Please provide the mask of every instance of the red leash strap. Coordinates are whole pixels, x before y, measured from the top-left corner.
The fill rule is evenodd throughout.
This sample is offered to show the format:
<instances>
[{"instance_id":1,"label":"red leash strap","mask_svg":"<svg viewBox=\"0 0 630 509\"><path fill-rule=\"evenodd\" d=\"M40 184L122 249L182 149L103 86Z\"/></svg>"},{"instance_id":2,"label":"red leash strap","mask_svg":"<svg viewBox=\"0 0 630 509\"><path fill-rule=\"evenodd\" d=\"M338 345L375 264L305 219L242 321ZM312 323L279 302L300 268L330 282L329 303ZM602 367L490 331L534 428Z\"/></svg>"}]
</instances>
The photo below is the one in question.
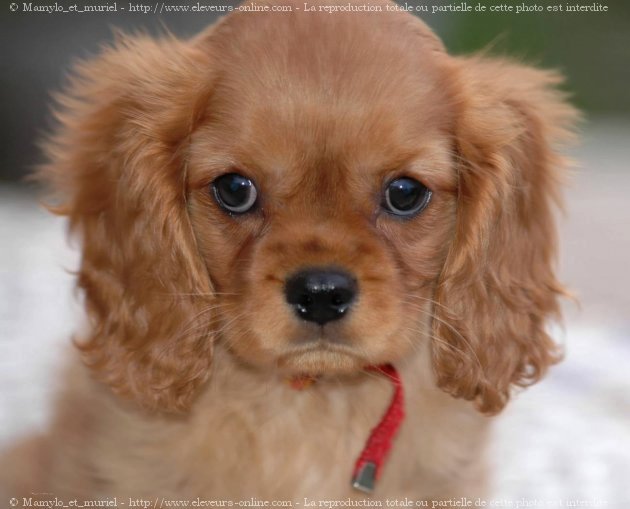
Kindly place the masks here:
<instances>
[{"instance_id":1,"label":"red leash strap","mask_svg":"<svg viewBox=\"0 0 630 509\"><path fill-rule=\"evenodd\" d=\"M367 369L386 375L394 386L394 392L390 405L378 424L372 431L356 463L352 481L352 486L356 489L368 493L372 492L381 472L382 467L392 446L393 441L405 415L404 404L404 395L400 376L396 369L390 364L371 367Z\"/></svg>"}]
</instances>

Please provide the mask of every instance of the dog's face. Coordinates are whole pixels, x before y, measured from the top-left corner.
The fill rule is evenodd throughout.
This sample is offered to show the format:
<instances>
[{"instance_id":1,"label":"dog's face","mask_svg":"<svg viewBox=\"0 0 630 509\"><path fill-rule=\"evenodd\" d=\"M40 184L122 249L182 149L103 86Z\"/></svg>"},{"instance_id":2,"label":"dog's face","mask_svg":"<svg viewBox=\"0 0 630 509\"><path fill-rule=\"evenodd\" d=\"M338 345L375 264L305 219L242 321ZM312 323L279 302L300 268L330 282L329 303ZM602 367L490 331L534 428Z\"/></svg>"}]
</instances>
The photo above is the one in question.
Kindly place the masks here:
<instances>
[{"instance_id":1,"label":"dog's face","mask_svg":"<svg viewBox=\"0 0 630 509\"><path fill-rule=\"evenodd\" d=\"M339 27L321 20L303 20L318 36L305 45L258 50L271 35L260 29L232 52L222 52L223 62L208 105L209 114L191 136L188 186L193 229L220 304L217 315L222 341L249 363L275 366L296 373L324 374L363 369L367 365L396 361L421 341L428 341L432 298L454 228L457 179L452 140L453 111L439 84L439 69L386 39L362 38L363 52L358 55L339 47L332 33ZM404 74L404 80L384 76L384 70ZM353 25L347 36L357 38L365 35ZM306 31L307 26L292 29Z\"/></svg>"},{"instance_id":2,"label":"dog's face","mask_svg":"<svg viewBox=\"0 0 630 509\"><path fill-rule=\"evenodd\" d=\"M371 365L400 361L429 341L437 384L455 396L473 400L482 411L497 412L506 402L511 384L525 385L538 379L557 354L544 329L545 318L558 312L557 299L562 290L553 275L554 235L550 208L557 188L551 144L573 114L552 89L555 76L499 61L450 58L430 31L411 15L393 12L380 15L272 14L234 14L192 42L128 40L86 68L67 101L63 127L48 147L52 162L44 171L66 195L66 211L85 239L80 281L95 328L83 346L87 362L116 390L163 409L184 408L207 376L213 344L221 341L239 360L262 369L277 369L290 374L349 374Z\"/></svg>"}]
</instances>

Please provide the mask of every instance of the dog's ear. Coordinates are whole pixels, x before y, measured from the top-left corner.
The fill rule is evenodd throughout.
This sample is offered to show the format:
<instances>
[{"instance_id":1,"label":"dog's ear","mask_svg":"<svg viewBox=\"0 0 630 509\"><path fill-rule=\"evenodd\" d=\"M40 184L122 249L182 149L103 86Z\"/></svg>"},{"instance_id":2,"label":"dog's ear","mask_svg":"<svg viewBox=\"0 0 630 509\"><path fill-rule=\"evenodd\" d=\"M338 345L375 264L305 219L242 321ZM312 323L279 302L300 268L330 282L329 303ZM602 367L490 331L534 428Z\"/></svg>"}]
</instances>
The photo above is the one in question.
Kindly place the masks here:
<instances>
[{"instance_id":1,"label":"dog's ear","mask_svg":"<svg viewBox=\"0 0 630 509\"><path fill-rule=\"evenodd\" d=\"M84 293L91 326L88 336L77 341L87 363L98 377L119 393L133 398L146 407L169 411L186 409L198 387L207 378L212 351L210 304L211 287L205 266L200 260L186 211L186 142L210 95L207 57L187 43L170 38L158 41L143 36L121 39L98 58L79 66L66 94L59 97L58 119L61 126L44 146L50 162L41 169L38 176L52 184L61 201L55 210L70 217L71 230L80 236L83 251L77 283Z\"/></svg>"},{"instance_id":2,"label":"dog's ear","mask_svg":"<svg viewBox=\"0 0 630 509\"><path fill-rule=\"evenodd\" d=\"M568 137L577 115L555 88L561 79L555 74L497 60L477 58L459 61L458 102L459 111L455 137L458 155L458 193L456 232L436 292L434 333L438 340L431 345L438 385L454 396L472 400L480 411L491 414L500 411L508 400L511 386L525 386L536 382L551 364L559 360L561 351L545 330L546 319L559 317L559 298L565 293L554 274L556 239L553 213L558 201L561 159L554 151L554 145Z\"/></svg>"}]
</instances>

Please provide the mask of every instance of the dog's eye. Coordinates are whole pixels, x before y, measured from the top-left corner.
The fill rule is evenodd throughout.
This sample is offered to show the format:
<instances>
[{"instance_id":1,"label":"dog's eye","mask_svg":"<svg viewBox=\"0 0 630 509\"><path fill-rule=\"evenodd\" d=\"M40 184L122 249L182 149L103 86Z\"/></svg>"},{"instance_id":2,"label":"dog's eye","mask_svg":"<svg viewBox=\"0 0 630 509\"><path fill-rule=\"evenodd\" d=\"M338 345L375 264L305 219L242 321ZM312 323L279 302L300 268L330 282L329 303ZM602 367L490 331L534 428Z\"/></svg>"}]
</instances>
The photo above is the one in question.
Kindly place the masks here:
<instances>
[{"instance_id":1,"label":"dog's eye","mask_svg":"<svg viewBox=\"0 0 630 509\"><path fill-rule=\"evenodd\" d=\"M252 209L256 202L257 196L257 191L253 182L248 178L236 173L229 173L219 177L213 181L212 186L215 197L220 206L230 213L239 214L245 213Z\"/></svg>"},{"instance_id":2,"label":"dog's eye","mask_svg":"<svg viewBox=\"0 0 630 509\"><path fill-rule=\"evenodd\" d=\"M393 180L386 186L383 206L386 210L393 214L400 216L410 216L418 213L424 209L428 204L431 198L432 193L426 186L414 179L407 177L402 177Z\"/></svg>"}]
</instances>

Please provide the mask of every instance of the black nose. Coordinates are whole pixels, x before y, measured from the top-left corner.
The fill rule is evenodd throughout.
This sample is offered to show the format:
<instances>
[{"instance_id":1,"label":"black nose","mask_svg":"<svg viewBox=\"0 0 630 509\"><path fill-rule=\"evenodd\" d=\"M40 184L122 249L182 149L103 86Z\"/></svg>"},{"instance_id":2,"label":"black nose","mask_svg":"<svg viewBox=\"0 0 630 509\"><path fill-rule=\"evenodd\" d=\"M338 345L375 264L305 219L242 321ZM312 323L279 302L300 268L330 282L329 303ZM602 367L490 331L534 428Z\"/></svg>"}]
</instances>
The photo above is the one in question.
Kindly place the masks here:
<instances>
[{"instance_id":1,"label":"black nose","mask_svg":"<svg viewBox=\"0 0 630 509\"><path fill-rule=\"evenodd\" d=\"M348 274L342 271L318 268L314 268L297 273L286 281L285 294L287 302L293 307L300 318L323 325L329 322L343 317L356 297L357 291L356 281Z\"/></svg>"}]
</instances>

